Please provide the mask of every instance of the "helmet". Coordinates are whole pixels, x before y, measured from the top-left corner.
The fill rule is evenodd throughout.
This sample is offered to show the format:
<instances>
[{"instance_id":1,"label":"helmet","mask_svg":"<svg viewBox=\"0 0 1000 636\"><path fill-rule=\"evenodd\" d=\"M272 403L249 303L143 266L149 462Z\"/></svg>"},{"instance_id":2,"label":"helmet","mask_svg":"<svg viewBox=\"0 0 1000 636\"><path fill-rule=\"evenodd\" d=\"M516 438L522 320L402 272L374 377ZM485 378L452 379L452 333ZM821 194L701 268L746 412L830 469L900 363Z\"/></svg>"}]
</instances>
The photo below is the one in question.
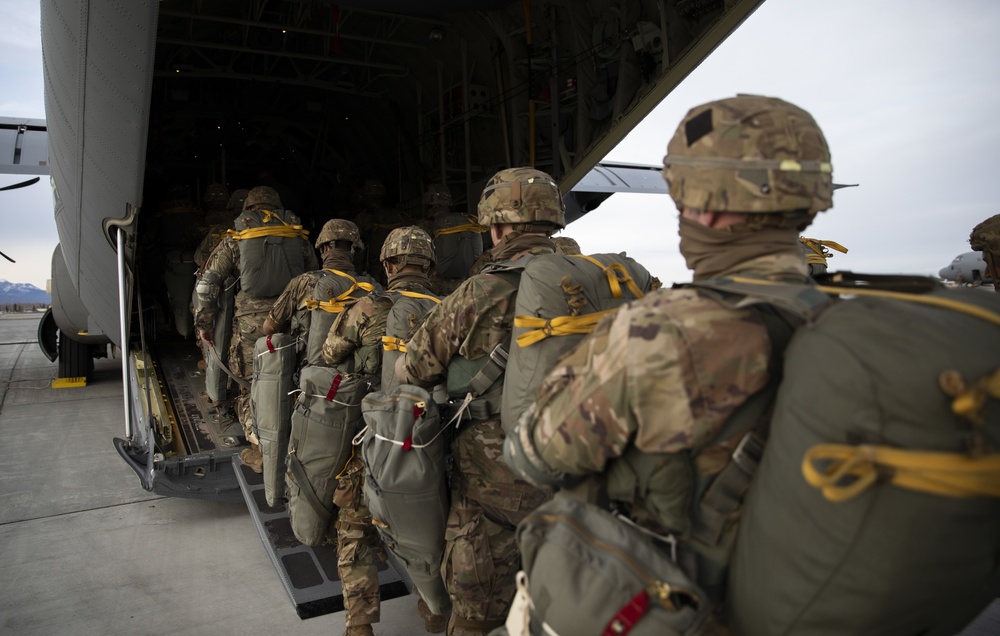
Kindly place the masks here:
<instances>
[{"instance_id":1,"label":"helmet","mask_svg":"<svg viewBox=\"0 0 1000 636\"><path fill-rule=\"evenodd\" d=\"M402 257L399 261L403 264L429 265L435 262L433 240L427 232L416 226L408 226L394 229L390 232L381 249L379 258L384 264L387 259Z\"/></svg>"},{"instance_id":2,"label":"helmet","mask_svg":"<svg viewBox=\"0 0 1000 636\"><path fill-rule=\"evenodd\" d=\"M807 111L780 99L753 95L738 96L704 104L690 110L669 142L663 171L670 193L678 208L740 213L772 213L805 210L810 217L832 207L832 169L828 145L817 123Z\"/></svg>"},{"instance_id":3,"label":"helmet","mask_svg":"<svg viewBox=\"0 0 1000 636\"><path fill-rule=\"evenodd\" d=\"M565 207L558 187L554 180L546 173L529 167L504 169L494 175L483 190L478 206L478 223L485 226L502 223L549 223L559 228L565 227Z\"/></svg>"},{"instance_id":4,"label":"helmet","mask_svg":"<svg viewBox=\"0 0 1000 636\"><path fill-rule=\"evenodd\" d=\"M250 191L246 189L239 189L234 191L229 198L227 205L227 209L234 210L242 210L246 199Z\"/></svg>"},{"instance_id":5,"label":"helmet","mask_svg":"<svg viewBox=\"0 0 1000 636\"><path fill-rule=\"evenodd\" d=\"M325 244L340 240L351 242L353 247L358 250L362 250L363 246L357 225L351 221L343 219L331 219L324 224L319 233L315 245L318 250Z\"/></svg>"},{"instance_id":6,"label":"helmet","mask_svg":"<svg viewBox=\"0 0 1000 636\"><path fill-rule=\"evenodd\" d=\"M452 205L452 199L449 190L445 185L438 183L433 183L428 185L423 195L423 205L431 207L447 207Z\"/></svg>"},{"instance_id":7,"label":"helmet","mask_svg":"<svg viewBox=\"0 0 1000 636\"><path fill-rule=\"evenodd\" d=\"M582 252L579 243L575 240L569 237L559 236L561 237L554 237L552 240L559 252L565 255L580 255Z\"/></svg>"},{"instance_id":8,"label":"helmet","mask_svg":"<svg viewBox=\"0 0 1000 636\"><path fill-rule=\"evenodd\" d=\"M257 186L249 191L245 200L243 209L248 210L269 207L282 208L282 204L277 191L270 187L266 186Z\"/></svg>"},{"instance_id":9,"label":"helmet","mask_svg":"<svg viewBox=\"0 0 1000 636\"><path fill-rule=\"evenodd\" d=\"M970 235L969 242L972 249L978 251L985 251L1000 254L1000 214L993 216L978 224L972 231Z\"/></svg>"},{"instance_id":10,"label":"helmet","mask_svg":"<svg viewBox=\"0 0 1000 636\"><path fill-rule=\"evenodd\" d=\"M213 209L221 209L225 208L230 196L228 190L223 184L215 183L208 185L203 196L203 202L206 207Z\"/></svg>"},{"instance_id":11,"label":"helmet","mask_svg":"<svg viewBox=\"0 0 1000 636\"><path fill-rule=\"evenodd\" d=\"M361 197L367 199L381 199L385 197L385 186L379 179L371 178L365 181L361 190Z\"/></svg>"}]
</instances>

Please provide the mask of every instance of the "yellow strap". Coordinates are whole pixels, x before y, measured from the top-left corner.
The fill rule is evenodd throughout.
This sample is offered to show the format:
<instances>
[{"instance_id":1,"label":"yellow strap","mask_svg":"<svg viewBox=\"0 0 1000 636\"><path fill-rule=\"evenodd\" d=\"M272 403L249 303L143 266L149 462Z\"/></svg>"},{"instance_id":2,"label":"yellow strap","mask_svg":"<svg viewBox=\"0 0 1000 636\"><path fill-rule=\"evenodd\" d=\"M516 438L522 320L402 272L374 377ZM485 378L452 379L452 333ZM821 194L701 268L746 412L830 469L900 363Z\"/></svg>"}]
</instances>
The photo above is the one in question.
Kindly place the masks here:
<instances>
[{"instance_id":1,"label":"yellow strap","mask_svg":"<svg viewBox=\"0 0 1000 636\"><path fill-rule=\"evenodd\" d=\"M382 336L383 348L386 351L395 351L406 352L405 342L401 339L389 336Z\"/></svg>"},{"instance_id":2,"label":"yellow strap","mask_svg":"<svg viewBox=\"0 0 1000 636\"><path fill-rule=\"evenodd\" d=\"M1000 326L1000 315L993 312L965 302L933 296L898 292L885 290L850 288L849 289L819 285L819 290L832 295L848 295L881 297L934 306L949 309L979 318Z\"/></svg>"},{"instance_id":3,"label":"yellow strap","mask_svg":"<svg viewBox=\"0 0 1000 636\"><path fill-rule=\"evenodd\" d=\"M606 266L596 259L590 256L579 254L571 257L584 259L600 268L605 274L608 280L613 295L616 299L622 297L621 283L625 283L636 299L640 299L644 297L643 293L638 287L631 277L626 267L620 263L614 263ZM616 275L617 271L621 276Z\"/></svg>"},{"instance_id":4,"label":"yellow strap","mask_svg":"<svg viewBox=\"0 0 1000 636\"><path fill-rule=\"evenodd\" d=\"M435 296L423 294L416 292L401 290L394 290L395 292L408 297L420 299L426 299L431 300L438 304L441 304L441 299Z\"/></svg>"},{"instance_id":5,"label":"yellow strap","mask_svg":"<svg viewBox=\"0 0 1000 636\"><path fill-rule=\"evenodd\" d=\"M266 236L276 236L292 238L307 238L309 234L301 225L294 225L286 223L281 217L269 210L262 210L263 221L266 223L273 219L279 221L281 225L264 226L237 231L232 229L225 231L226 235L237 241L247 239L258 238Z\"/></svg>"},{"instance_id":6,"label":"yellow strap","mask_svg":"<svg viewBox=\"0 0 1000 636\"><path fill-rule=\"evenodd\" d=\"M349 301L358 300L351 295L359 289L369 292L374 291L374 286L370 283L358 281L348 274L339 270L328 268L324 268L324 270L344 278L349 279L352 283L351 287L333 299L328 301L306 300L304 304L305 309L311 311L319 309L332 313L339 313L345 309L350 303Z\"/></svg>"},{"instance_id":7,"label":"yellow strap","mask_svg":"<svg viewBox=\"0 0 1000 636\"><path fill-rule=\"evenodd\" d=\"M967 388L955 397L952 403L952 410L955 414L975 422L981 422L983 416L982 411L989 396L1000 401L1000 366L992 374L980 380L971 387Z\"/></svg>"},{"instance_id":8,"label":"yellow strap","mask_svg":"<svg viewBox=\"0 0 1000 636\"><path fill-rule=\"evenodd\" d=\"M477 223L469 223L471 224L466 224L435 230L434 235L435 238L445 235L455 234L465 232L483 233L487 231L488 228Z\"/></svg>"},{"instance_id":9,"label":"yellow strap","mask_svg":"<svg viewBox=\"0 0 1000 636\"><path fill-rule=\"evenodd\" d=\"M911 451L881 446L854 446L834 444L820 444L809 449L803 458L802 471L807 483L821 490L827 501L842 502L857 496L873 485L879 477L879 468L889 468L890 483L899 487L926 493L959 498L983 496L1000 498L1000 453L974 459L958 453ZM830 462L821 470L814 465L818 460ZM838 485L848 476L855 479L846 485Z\"/></svg>"},{"instance_id":10,"label":"yellow strap","mask_svg":"<svg viewBox=\"0 0 1000 636\"><path fill-rule=\"evenodd\" d=\"M530 316L516 316L514 320L514 326L519 327L533 329L518 336L516 340L519 346L527 347L550 336L560 336L584 334L590 333L603 317L616 311L616 308L578 316L561 316L550 319Z\"/></svg>"}]
</instances>

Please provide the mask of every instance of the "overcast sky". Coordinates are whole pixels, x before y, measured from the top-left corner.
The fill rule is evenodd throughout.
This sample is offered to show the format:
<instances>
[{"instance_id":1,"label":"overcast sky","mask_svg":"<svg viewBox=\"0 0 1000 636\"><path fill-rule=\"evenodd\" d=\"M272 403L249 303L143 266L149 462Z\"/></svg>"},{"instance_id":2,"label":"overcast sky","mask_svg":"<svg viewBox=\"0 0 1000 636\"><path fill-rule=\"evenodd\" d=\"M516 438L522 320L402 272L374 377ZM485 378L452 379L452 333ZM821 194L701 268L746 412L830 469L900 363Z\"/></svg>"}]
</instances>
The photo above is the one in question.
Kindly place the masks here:
<instances>
[{"instance_id":1,"label":"overcast sky","mask_svg":"<svg viewBox=\"0 0 1000 636\"><path fill-rule=\"evenodd\" d=\"M838 241L851 251L832 260L832 268L884 273L935 273L968 248L968 233L976 223L1000 211L994 188L1000 174L1000 3L995 0L768 0L608 156L615 161L660 164L670 136L690 106L744 92L781 97L810 111L822 127L832 150L835 182L862 185L835 193L835 208L822 214L806 235ZM668 196L616 195L595 212L566 230L590 253L626 250L665 282L691 279L677 251L677 214ZM19 262L0 261L0 279L44 287L57 239L49 187L43 182L22 190L0 193L0 250ZM31 0L0 0L0 117L44 118L38 3ZM22 181L22 176L0 175L0 186Z\"/></svg>"}]
</instances>

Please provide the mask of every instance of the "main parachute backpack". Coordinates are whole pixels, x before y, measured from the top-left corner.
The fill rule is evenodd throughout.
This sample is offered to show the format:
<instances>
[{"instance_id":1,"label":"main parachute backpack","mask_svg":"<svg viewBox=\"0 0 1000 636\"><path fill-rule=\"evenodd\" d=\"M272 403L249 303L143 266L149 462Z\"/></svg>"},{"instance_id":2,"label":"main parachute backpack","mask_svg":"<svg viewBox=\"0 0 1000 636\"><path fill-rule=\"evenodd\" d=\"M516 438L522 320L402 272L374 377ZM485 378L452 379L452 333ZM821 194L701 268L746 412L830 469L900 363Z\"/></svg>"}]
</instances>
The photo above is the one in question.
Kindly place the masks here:
<instances>
[{"instance_id":1,"label":"main parachute backpack","mask_svg":"<svg viewBox=\"0 0 1000 636\"><path fill-rule=\"evenodd\" d=\"M475 222L475 218L454 212L444 212L432 216L435 251L437 257L436 272L440 278L455 280L461 280L467 277L472 266L483 251L483 242L481 234L487 229Z\"/></svg>"},{"instance_id":2,"label":"main parachute backpack","mask_svg":"<svg viewBox=\"0 0 1000 636\"><path fill-rule=\"evenodd\" d=\"M367 275L360 275L356 277L339 270L324 268L313 292L313 298L305 302L305 308L310 312L307 342L307 364L313 366L327 366L322 354L322 347L336 317L352 302L373 291L381 291L380 285Z\"/></svg>"},{"instance_id":3,"label":"main parachute backpack","mask_svg":"<svg viewBox=\"0 0 1000 636\"><path fill-rule=\"evenodd\" d=\"M259 209L245 211L235 220L236 229L226 232L230 237L237 241L240 249L240 279L242 291L253 296L262 297L278 296L290 279L304 271L304 259L301 241L309 235L295 220L289 211Z\"/></svg>"},{"instance_id":4,"label":"main parachute backpack","mask_svg":"<svg viewBox=\"0 0 1000 636\"><path fill-rule=\"evenodd\" d=\"M504 383L501 413L504 430L510 433L521 413L528 409L541 382L560 357L576 345L602 318L630 300L637 300L660 285L641 264L623 254L567 255L557 253L532 257L521 273L516 302L514 327Z\"/></svg>"},{"instance_id":5,"label":"main parachute backpack","mask_svg":"<svg viewBox=\"0 0 1000 636\"><path fill-rule=\"evenodd\" d=\"M1000 303L995 295L974 289L944 288L928 280L873 278L856 281L845 275L832 275L843 287L820 287L825 291L857 296L834 304L813 323L798 330L785 355L785 377L777 397L768 444L745 505L729 577L728 605L736 633L757 636L828 634L834 624L838 633L898 635L956 633L1000 593Z\"/></svg>"},{"instance_id":6,"label":"main parachute backpack","mask_svg":"<svg viewBox=\"0 0 1000 636\"><path fill-rule=\"evenodd\" d=\"M385 292L395 301L387 317L386 334L383 338L382 379L381 390L387 392L397 385L395 378L395 362L406 351L405 344L430 310L442 301L436 296L401 290Z\"/></svg>"}]
</instances>

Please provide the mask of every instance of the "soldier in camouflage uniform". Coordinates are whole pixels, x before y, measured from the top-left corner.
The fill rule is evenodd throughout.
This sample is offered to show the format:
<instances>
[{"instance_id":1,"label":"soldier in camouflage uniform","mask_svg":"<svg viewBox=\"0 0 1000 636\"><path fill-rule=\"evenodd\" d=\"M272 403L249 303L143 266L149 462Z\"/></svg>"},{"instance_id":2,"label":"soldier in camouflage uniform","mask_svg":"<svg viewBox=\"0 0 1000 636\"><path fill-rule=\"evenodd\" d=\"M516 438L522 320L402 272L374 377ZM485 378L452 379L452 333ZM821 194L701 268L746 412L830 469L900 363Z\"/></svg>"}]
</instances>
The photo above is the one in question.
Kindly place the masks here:
<instances>
[{"instance_id":1,"label":"soldier in camouflage uniform","mask_svg":"<svg viewBox=\"0 0 1000 636\"><path fill-rule=\"evenodd\" d=\"M750 307L723 304L716 296L694 287L655 291L606 318L546 376L533 407L523 415L506 441L505 458L517 474L550 486L576 486L578 493L607 479L602 488L611 506L654 533L679 540L678 561L716 601L722 593L718 580L706 580L702 547L692 535L695 484L719 474L744 436L717 442L716 435L737 408L768 383L772 346L762 317ZM820 212L832 207L832 170L827 142L808 112L776 98L743 95L695 107L687 114L669 144L663 173L680 214L680 249L696 282L736 275L806 285L810 284L797 234ZM734 539L739 510L724 519Z\"/></svg>"},{"instance_id":2,"label":"soldier in camouflage uniform","mask_svg":"<svg viewBox=\"0 0 1000 636\"><path fill-rule=\"evenodd\" d=\"M385 184L378 179L369 178L364 183L361 189L360 196L362 207L356 218L356 222L368 249L361 266L382 284L386 284L375 249L383 244L391 230L401 227L406 224L402 215L398 210L384 207L386 192Z\"/></svg>"},{"instance_id":3,"label":"soldier in camouflage uniform","mask_svg":"<svg viewBox=\"0 0 1000 636\"><path fill-rule=\"evenodd\" d=\"M479 224L490 227L493 263L484 272L468 279L429 314L407 345L406 355L397 364L401 381L430 388L470 361L489 364L498 346L509 347L517 292L517 280L489 271L497 266L526 256L555 253L550 234L565 226L565 210L558 187L549 175L529 167L499 171L488 183L478 204ZM551 495L548 491L535 487L513 474L500 459L504 438L498 405L480 396L482 403L472 421L463 424L452 444L454 464L451 480L451 497L442 574L454 607L447 633L458 635L481 635L502 624L515 592L515 576L521 560L513 537L516 524Z\"/></svg>"},{"instance_id":4,"label":"soldier in camouflage uniform","mask_svg":"<svg viewBox=\"0 0 1000 636\"><path fill-rule=\"evenodd\" d=\"M453 292L469 274L469 269L483 252L483 242L481 234L485 229L477 224L473 218L461 213L452 211L452 197L447 187L440 183L430 183L423 194L423 204L425 221L423 227L434 239L438 260L431 276L431 285L435 293L445 296Z\"/></svg>"},{"instance_id":5,"label":"soldier in camouflage uniform","mask_svg":"<svg viewBox=\"0 0 1000 636\"><path fill-rule=\"evenodd\" d=\"M582 254L580 245L576 240L569 237L559 236L552 239L559 252L565 255L578 255Z\"/></svg>"},{"instance_id":6,"label":"soldier in camouflage uniform","mask_svg":"<svg viewBox=\"0 0 1000 636\"><path fill-rule=\"evenodd\" d=\"M973 250L981 251L983 259L987 265L987 271L986 275L993 282L995 292L1000 293L1000 282L998 278L1000 274L1000 215L994 215L977 225L971 233L969 241Z\"/></svg>"},{"instance_id":7,"label":"soldier in camouflage uniform","mask_svg":"<svg viewBox=\"0 0 1000 636\"><path fill-rule=\"evenodd\" d=\"M208 226L205 236L194 253L194 259L200 270L204 265L212 251L220 244L228 229L233 229L233 221L241 212L249 190L240 188L229 195L224 210L210 208L204 220ZM205 195L204 200L214 202L221 193L210 186ZM219 184L211 184L214 186L223 187Z\"/></svg>"},{"instance_id":8,"label":"soldier in camouflage uniform","mask_svg":"<svg viewBox=\"0 0 1000 636\"><path fill-rule=\"evenodd\" d=\"M236 400L237 416L252 447L243 451L242 455L259 453L250 415L250 394L248 382L252 374L254 345L257 339L263 336L263 325L265 317L277 297L257 297L242 289L235 297L235 317L232 339L228 356L228 367L233 374L247 382L247 386L241 386L240 395ZM200 339L205 346L214 348L214 318L218 308L218 300L222 285L230 277L239 278L241 271L241 249L234 237L227 235L206 261L196 287L198 299L195 315L195 325ZM244 205L244 211L271 210L288 218L290 222L297 224L298 219L289 212L281 210L281 202L276 191L266 186L257 186L249 192ZM287 238L301 243L302 267L314 270L317 266L315 251L305 238Z\"/></svg>"},{"instance_id":9,"label":"soldier in camouflage uniform","mask_svg":"<svg viewBox=\"0 0 1000 636\"><path fill-rule=\"evenodd\" d=\"M339 476L334 502L338 507L337 533L338 539L338 568L344 587L345 612L348 636L372 635L370 624L380 620L379 589L375 557L377 552L384 556L384 549L372 524L371 514L363 498L364 464L360 455L356 453ZM332 326L323 347L323 357L330 365L339 365L353 358L356 372L379 377L382 372L383 345L382 338L386 333L387 318L394 301L392 295L373 293L358 300L342 312ZM392 230L380 252L380 259L388 279L388 291L404 291L431 296L428 273L434 262L434 244L429 235L420 228L411 226ZM421 598L417 607L430 632L444 631L445 618L433 615Z\"/></svg>"}]
</instances>

